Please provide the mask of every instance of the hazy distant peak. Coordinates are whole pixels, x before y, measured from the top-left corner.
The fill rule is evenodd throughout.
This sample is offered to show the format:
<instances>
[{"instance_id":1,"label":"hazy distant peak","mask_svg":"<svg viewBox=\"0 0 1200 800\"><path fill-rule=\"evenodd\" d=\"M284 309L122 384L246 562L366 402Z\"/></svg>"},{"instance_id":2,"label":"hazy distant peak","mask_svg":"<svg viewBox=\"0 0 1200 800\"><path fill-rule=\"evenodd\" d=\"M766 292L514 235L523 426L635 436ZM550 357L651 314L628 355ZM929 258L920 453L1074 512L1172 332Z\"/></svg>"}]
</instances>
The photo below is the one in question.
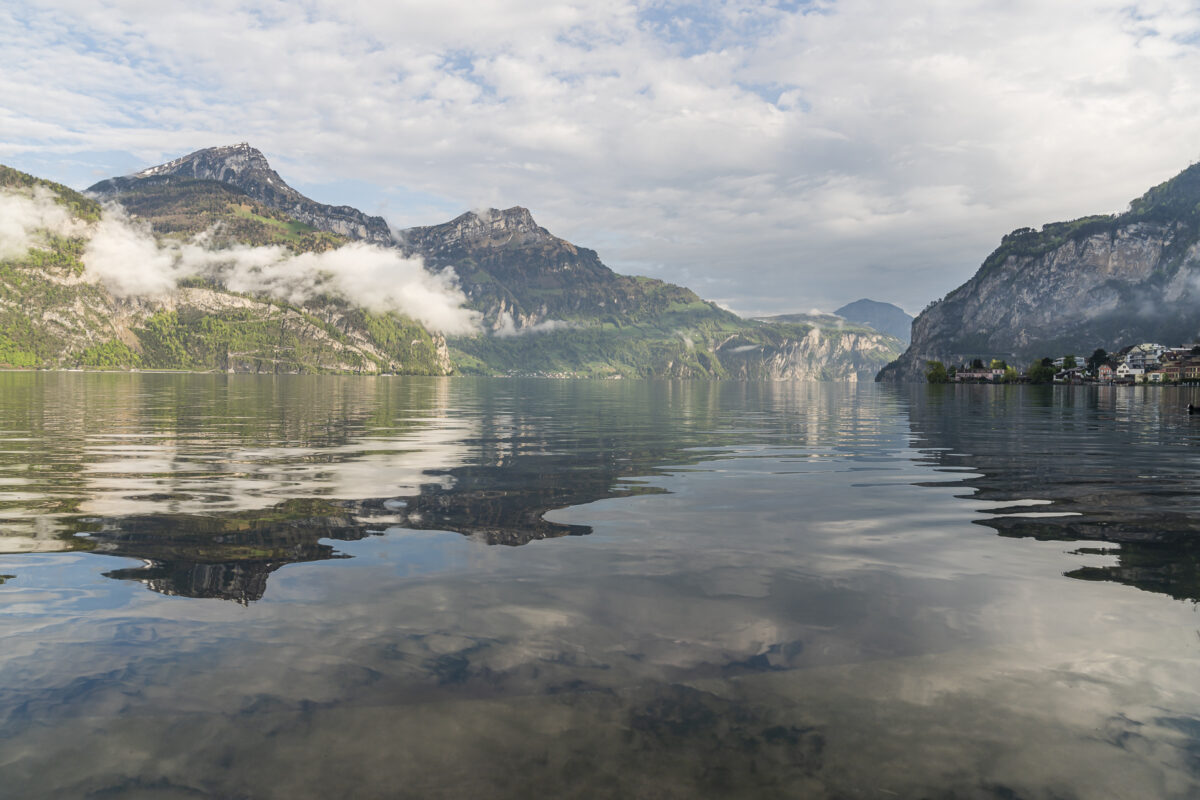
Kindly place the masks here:
<instances>
[{"instance_id":1,"label":"hazy distant peak","mask_svg":"<svg viewBox=\"0 0 1200 800\"><path fill-rule=\"evenodd\" d=\"M897 337L906 343L910 341L911 333L912 317L894 304L864 298L838 308L834 313L852 323L868 325L878 331Z\"/></svg>"}]
</instances>

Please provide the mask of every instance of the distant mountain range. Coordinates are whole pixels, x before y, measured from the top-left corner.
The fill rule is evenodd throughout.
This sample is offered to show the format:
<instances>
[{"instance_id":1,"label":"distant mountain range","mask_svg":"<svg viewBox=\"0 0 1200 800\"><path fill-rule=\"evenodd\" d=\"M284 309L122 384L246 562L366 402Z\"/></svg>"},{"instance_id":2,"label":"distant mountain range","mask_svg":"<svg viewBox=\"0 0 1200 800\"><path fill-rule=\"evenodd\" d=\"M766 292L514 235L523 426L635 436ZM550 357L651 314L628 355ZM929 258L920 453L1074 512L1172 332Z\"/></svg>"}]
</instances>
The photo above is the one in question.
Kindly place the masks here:
<instances>
[{"instance_id":1,"label":"distant mountain range","mask_svg":"<svg viewBox=\"0 0 1200 800\"><path fill-rule=\"evenodd\" d=\"M320 289L320 268L306 282L284 269L234 280L220 270L188 274L166 296L127 296L85 279L90 234L82 229L69 237L49 233L24 255L0 261L0 363L21 366L130 366L235 371L468 373L606 377L713 377L767 379L867 379L903 349L898 340L859 324L832 328L806 322L772 323L742 319L684 288L653 279L620 275L603 264L596 253L552 235L523 208L469 212L444 224L392 231L384 220L350 207L318 204L288 186L257 149L244 144L202 150L131 175L100 181L84 195L4 167L0 187L19 192L41 185L93 231L102 213L96 200L120 204L136 226L145 225L174 260L219 261L223 252L257 264L259 246L305 258L368 244L405 258L419 257L438 280L454 278L480 322L479 333L443 336L406 312L367 310L362 299Z\"/></svg>"},{"instance_id":2,"label":"distant mountain range","mask_svg":"<svg viewBox=\"0 0 1200 800\"><path fill-rule=\"evenodd\" d=\"M895 337L907 345L910 340L913 317L895 305L864 298L843 306L833 313L853 324L865 325L878 331Z\"/></svg>"},{"instance_id":3,"label":"distant mountain range","mask_svg":"<svg viewBox=\"0 0 1200 800\"><path fill-rule=\"evenodd\" d=\"M970 280L924 310L913 322L911 345L899 359L880 372L880 381L921 381L928 360L956 363L996 357L1021 366L1034 358L1072 354L1085 357L1099 347L1108 350L1148 341L1170 344L1191 343L1200 338L1200 165L1194 165L1131 202L1128 212L1117 215L1102 215L1043 225L1041 229L1021 228L1005 236Z\"/></svg>"}]
</instances>

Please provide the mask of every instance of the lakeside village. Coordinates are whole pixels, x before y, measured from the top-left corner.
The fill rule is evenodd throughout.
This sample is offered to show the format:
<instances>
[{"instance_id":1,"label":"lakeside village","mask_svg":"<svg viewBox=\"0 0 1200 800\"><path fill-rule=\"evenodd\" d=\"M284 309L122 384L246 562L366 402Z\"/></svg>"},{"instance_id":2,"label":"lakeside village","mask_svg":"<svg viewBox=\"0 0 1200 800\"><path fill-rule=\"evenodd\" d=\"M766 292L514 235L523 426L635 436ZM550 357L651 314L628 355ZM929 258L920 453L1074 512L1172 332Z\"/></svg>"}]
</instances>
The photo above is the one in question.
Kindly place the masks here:
<instances>
[{"instance_id":1,"label":"lakeside village","mask_svg":"<svg viewBox=\"0 0 1200 800\"><path fill-rule=\"evenodd\" d=\"M998 359L993 359L986 367L980 358L968 365L946 367L941 361L927 361L926 377L930 383L996 383L1131 384L1140 383L1161 384L1200 383L1200 344L1169 347L1153 343L1144 343L1127 347L1114 354L1098 349L1082 362L1072 355L1036 360L1022 372Z\"/></svg>"}]
</instances>

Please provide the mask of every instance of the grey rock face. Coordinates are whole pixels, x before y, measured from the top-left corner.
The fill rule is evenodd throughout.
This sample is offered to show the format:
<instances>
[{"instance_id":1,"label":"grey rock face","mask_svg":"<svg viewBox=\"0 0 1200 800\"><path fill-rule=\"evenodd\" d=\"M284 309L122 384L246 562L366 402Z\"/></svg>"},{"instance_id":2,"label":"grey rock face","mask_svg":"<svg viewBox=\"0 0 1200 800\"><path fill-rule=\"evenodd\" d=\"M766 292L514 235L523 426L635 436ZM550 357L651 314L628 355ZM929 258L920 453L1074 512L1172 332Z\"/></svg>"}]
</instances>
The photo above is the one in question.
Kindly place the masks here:
<instances>
[{"instance_id":1,"label":"grey rock face","mask_svg":"<svg viewBox=\"0 0 1200 800\"><path fill-rule=\"evenodd\" d=\"M1007 236L972 279L926 309L913 321L911 345L905 353L879 373L878 380L907 382L923 380L927 360L960 363L976 358L1002 358L1018 368L1034 358L1069 354L1086 355L1100 347L1110 350L1144 341L1188 343L1200 335L1200 181L1200 168L1192 167L1133 202L1130 211L1118 216L1096 217L1044 226L1041 232L1023 228Z\"/></svg>"},{"instance_id":2,"label":"grey rock face","mask_svg":"<svg viewBox=\"0 0 1200 800\"><path fill-rule=\"evenodd\" d=\"M181 178L218 181L235 187L263 204L281 211L300 222L354 239L390 246L394 240L384 218L371 216L349 206L331 206L315 202L290 187L271 167L263 154L248 144L241 144L203 149L177 159L143 170L132 175L105 180L92 186L87 192L102 198L112 198L146 183L166 182Z\"/></svg>"},{"instance_id":3,"label":"grey rock face","mask_svg":"<svg viewBox=\"0 0 1200 800\"><path fill-rule=\"evenodd\" d=\"M899 351L900 343L896 338L880 333L813 329L803 336L789 336L754 347L742 344L739 337L733 337L718 347L716 354L731 378L744 380L789 381L799 380L842 381L870 381L880 366Z\"/></svg>"}]
</instances>

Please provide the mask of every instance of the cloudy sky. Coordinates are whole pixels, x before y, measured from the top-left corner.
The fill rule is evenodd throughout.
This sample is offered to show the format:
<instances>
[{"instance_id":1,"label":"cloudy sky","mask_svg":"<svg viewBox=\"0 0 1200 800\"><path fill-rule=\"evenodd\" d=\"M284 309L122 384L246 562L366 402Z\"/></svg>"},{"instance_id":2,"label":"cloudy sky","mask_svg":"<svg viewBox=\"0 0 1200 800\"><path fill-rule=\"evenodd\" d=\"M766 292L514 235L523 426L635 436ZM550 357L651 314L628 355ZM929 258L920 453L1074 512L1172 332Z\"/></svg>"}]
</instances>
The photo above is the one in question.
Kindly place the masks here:
<instances>
[{"instance_id":1,"label":"cloudy sky","mask_svg":"<svg viewBox=\"0 0 1200 800\"><path fill-rule=\"evenodd\" d=\"M468 208L525 206L552 232L597 251L610 267L680 282L742 313L829 309L862 296L891 301L914 313L970 276L1003 234L1016 227L1123 209L1129 200L1200 158L1200 7L1194 2L975 0L744 2L461 0L250 2L150 0L0 0L0 162L81 187L208 146L248 141L263 151L286 180L318 201L353 204L402 226L442 222Z\"/></svg>"}]
</instances>

